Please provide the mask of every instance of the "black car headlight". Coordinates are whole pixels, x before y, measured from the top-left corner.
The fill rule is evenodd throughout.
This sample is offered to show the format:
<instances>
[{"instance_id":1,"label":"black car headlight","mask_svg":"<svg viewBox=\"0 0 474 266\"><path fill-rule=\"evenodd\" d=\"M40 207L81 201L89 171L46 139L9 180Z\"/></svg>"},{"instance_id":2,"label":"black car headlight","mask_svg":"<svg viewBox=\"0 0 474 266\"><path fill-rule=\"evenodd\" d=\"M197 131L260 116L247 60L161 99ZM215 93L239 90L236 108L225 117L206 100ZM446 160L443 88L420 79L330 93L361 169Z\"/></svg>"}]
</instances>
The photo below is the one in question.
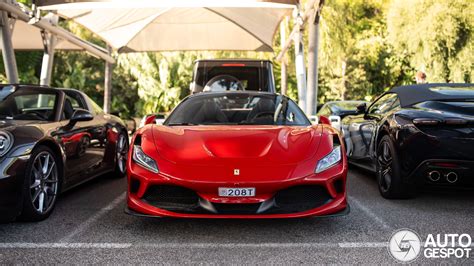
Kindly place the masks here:
<instances>
[{"instance_id":1,"label":"black car headlight","mask_svg":"<svg viewBox=\"0 0 474 266\"><path fill-rule=\"evenodd\" d=\"M156 162L142 150L141 146L137 145L133 145L133 155L132 157L135 162L144 168L154 173L159 173L159 170Z\"/></svg>"},{"instance_id":2,"label":"black car headlight","mask_svg":"<svg viewBox=\"0 0 474 266\"><path fill-rule=\"evenodd\" d=\"M5 155L11 148L13 143L13 136L11 133L4 131L0 131L0 157Z\"/></svg>"},{"instance_id":3,"label":"black car headlight","mask_svg":"<svg viewBox=\"0 0 474 266\"><path fill-rule=\"evenodd\" d=\"M316 173L320 173L330 168L340 162L342 158L341 153L341 146L337 145L339 146L335 146L331 152L320 160L318 161L317 166L315 171Z\"/></svg>"}]
</instances>

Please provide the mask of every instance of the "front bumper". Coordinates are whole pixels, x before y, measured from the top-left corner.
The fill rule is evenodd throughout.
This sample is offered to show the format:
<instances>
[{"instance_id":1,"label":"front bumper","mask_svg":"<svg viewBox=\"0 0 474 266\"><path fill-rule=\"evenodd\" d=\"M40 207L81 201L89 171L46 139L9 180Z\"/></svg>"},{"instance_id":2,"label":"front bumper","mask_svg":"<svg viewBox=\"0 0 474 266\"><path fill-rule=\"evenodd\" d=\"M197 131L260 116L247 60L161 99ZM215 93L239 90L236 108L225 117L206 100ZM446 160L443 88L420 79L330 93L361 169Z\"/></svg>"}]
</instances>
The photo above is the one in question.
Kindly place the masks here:
<instances>
[{"instance_id":1,"label":"front bumper","mask_svg":"<svg viewBox=\"0 0 474 266\"><path fill-rule=\"evenodd\" d=\"M4 158L0 163L0 221L8 221L12 220L20 214L22 205L22 201L24 178L29 155L25 156Z\"/></svg>"},{"instance_id":2,"label":"front bumper","mask_svg":"<svg viewBox=\"0 0 474 266\"><path fill-rule=\"evenodd\" d=\"M163 218L162 216L148 215L137 212L133 210L128 207L125 207L124 212L129 215L138 217L153 218ZM351 210L350 205L348 202L346 208L338 212L332 214L316 216L319 217L333 217L344 216L349 214ZM235 217L231 217L229 218L233 218Z\"/></svg>"},{"instance_id":3,"label":"front bumper","mask_svg":"<svg viewBox=\"0 0 474 266\"><path fill-rule=\"evenodd\" d=\"M217 193L219 187L236 187L234 184L186 181L161 174L154 174L152 178L148 178L144 175L139 175L134 171L129 171L129 181L127 201L128 206L127 213L139 216L166 217L194 218L293 218L315 216L342 215L348 213L345 184L347 171L347 167L342 164L317 175L313 174L305 177L285 181L260 183L256 182L239 183L237 187L255 187L256 191L255 197L241 197L237 198L219 197Z\"/></svg>"}]
</instances>

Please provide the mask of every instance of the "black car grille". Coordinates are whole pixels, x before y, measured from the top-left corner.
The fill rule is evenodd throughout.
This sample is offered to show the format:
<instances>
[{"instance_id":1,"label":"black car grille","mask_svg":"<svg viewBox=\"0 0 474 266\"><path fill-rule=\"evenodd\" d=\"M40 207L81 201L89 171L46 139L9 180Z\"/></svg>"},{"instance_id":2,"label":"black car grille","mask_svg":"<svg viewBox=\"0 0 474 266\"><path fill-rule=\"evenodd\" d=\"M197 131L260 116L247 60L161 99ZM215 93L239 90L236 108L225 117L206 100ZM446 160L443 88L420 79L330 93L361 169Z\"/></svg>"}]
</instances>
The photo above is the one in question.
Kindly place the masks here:
<instances>
[{"instance_id":1,"label":"black car grille","mask_svg":"<svg viewBox=\"0 0 474 266\"><path fill-rule=\"evenodd\" d=\"M149 204L162 209L173 211L186 210L188 211L194 208L198 207L199 198L196 192L193 191L193 190L178 186L156 185L148 188L143 198L143 200Z\"/></svg>"},{"instance_id":2,"label":"black car grille","mask_svg":"<svg viewBox=\"0 0 474 266\"><path fill-rule=\"evenodd\" d=\"M274 197L263 203L249 204L219 203L211 203L199 197L193 190L177 186L166 186L157 185L149 187L143 198L145 202L153 206L166 210L179 213L212 214L283 214L303 212L322 206L330 202L332 198L324 187L315 185L301 186L291 187L277 192ZM206 202L203 206L202 202Z\"/></svg>"},{"instance_id":3,"label":"black car grille","mask_svg":"<svg viewBox=\"0 0 474 266\"><path fill-rule=\"evenodd\" d=\"M327 203L332 199L326 189L320 186L296 186L278 192L275 196L276 209L280 212L289 213L301 212L319 207Z\"/></svg>"}]
</instances>

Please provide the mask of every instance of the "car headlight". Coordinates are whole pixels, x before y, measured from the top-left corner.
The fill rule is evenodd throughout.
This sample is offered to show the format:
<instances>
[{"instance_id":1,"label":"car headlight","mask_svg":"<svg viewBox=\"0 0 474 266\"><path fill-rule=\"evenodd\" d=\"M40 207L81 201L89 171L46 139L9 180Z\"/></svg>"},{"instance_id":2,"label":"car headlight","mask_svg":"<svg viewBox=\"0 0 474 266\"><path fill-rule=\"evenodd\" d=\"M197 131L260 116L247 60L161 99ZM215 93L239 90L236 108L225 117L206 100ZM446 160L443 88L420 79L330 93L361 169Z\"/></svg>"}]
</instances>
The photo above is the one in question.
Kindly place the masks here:
<instances>
[{"instance_id":1,"label":"car headlight","mask_svg":"<svg viewBox=\"0 0 474 266\"><path fill-rule=\"evenodd\" d=\"M158 167L155 161L149 156L144 153L141 147L141 146L134 145L133 150L133 155L132 157L135 162L146 169L154 173L158 173L159 171Z\"/></svg>"},{"instance_id":2,"label":"car headlight","mask_svg":"<svg viewBox=\"0 0 474 266\"><path fill-rule=\"evenodd\" d=\"M342 158L341 153L341 148L338 144L338 146L334 147L332 151L318 162L315 172L320 173L330 168L340 162Z\"/></svg>"},{"instance_id":3,"label":"car headlight","mask_svg":"<svg viewBox=\"0 0 474 266\"><path fill-rule=\"evenodd\" d=\"M0 131L0 157L5 155L11 148L13 143L13 135L8 132L4 131Z\"/></svg>"}]
</instances>

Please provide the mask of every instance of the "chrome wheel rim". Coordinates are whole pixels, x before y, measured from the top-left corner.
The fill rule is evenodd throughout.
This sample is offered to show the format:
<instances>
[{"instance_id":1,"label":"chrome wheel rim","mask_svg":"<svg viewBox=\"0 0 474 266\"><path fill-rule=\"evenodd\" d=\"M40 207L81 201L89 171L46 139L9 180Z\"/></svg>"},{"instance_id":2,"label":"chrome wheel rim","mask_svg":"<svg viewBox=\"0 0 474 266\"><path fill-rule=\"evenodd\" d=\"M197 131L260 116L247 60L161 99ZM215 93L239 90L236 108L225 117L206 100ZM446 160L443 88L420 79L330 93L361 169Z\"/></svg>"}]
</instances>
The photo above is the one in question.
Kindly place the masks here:
<instances>
[{"instance_id":1,"label":"chrome wheel rim","mask_svg":"<svg viewBox=\"0 0 474 266\"><path fill-rule=\"evenodd\" d=\"M380 188L385 192L389 190L390 188L392 179L393 171L392 163L393 159L390 148L388 142L384 141L385 142L382 142L379 148L377 158L379 166L379 170L378 176Z\"/></svg>"},{"instance_id":2,"label":"chrome wheel rim","mask_svg":"<svg viewBox=\"0 0 474 266\"><path fill-rule=\"evenodd\" d=\"M48 151L42 151L34 159L32 167L30 186L31 201L33 206L38 213L43 214L51 210L55 203L58 191L58 187L59 183L57 166L53 157Z\"/></svg>"},{"instance_id":3,"label":"chrome wheel rim","mask_svg":"<svg viewBox=\"0 0 474 266\"><path fill-rule=\"evenodd\" d=\"M117 164L118 168L121 173L125 173L126 171L126 163L128 151L128 143L125 136L122 134L120 134L117 142L116 155Z\"/></svg>"}]
</instances>

